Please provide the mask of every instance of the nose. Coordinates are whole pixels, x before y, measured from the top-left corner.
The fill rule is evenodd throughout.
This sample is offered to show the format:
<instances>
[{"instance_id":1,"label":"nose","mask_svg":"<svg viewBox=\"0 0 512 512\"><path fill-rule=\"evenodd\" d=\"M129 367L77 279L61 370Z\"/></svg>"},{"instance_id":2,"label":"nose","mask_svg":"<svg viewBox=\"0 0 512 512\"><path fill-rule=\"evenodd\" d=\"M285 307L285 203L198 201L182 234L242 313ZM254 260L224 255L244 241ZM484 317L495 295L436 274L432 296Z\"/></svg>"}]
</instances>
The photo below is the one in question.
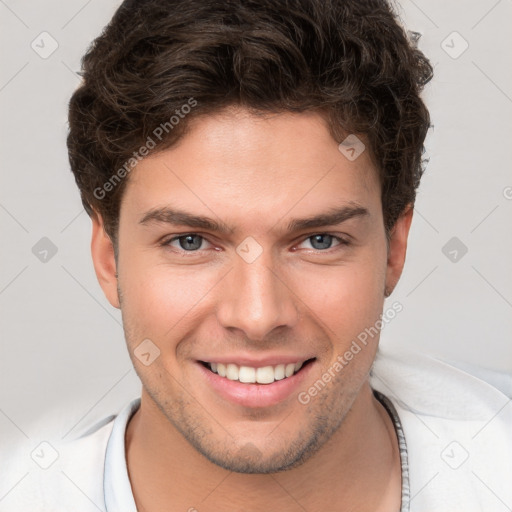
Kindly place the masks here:
<instances>
[{"instance_id":1,"label":"nose","mask_svg":"<svg viewBox=\"0 0 512 512\"><path fill-rule=\"evenodd\" d=\"M253 340L262 340L278 327L294 327L298 319L298 310L293 292L284 274L274 267L270 257L265 256L266 250L255 261L248 263L241 258L235 258L234 267L227 275L222 288L220 302L217 308L217 317L219 322L223 327L232 331L237 330L242 331L247 338Z\"/></svg>"}]
</instances>

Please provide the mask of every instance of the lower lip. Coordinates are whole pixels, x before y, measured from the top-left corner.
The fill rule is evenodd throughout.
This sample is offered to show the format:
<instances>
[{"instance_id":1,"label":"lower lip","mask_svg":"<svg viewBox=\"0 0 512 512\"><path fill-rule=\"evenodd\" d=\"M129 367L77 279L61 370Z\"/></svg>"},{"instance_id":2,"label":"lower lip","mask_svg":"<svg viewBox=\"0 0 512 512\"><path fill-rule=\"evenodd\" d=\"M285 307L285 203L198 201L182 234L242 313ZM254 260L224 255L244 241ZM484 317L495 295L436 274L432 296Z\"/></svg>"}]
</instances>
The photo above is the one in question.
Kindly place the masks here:
<instances>
[{"instance_id":1,"label":"lower lip","mask_svg":"<svg viewBox=\"0 0 512 512\"><path fill-rule=\"evenodd\" d=\"M268 407L279 404L285 400L300 389L302 384L310 372L316 361L312 361L303 367L295 374L287 378L276 381L270 384L248 384L230 380L211 371L201 363L197 362L197 366L211 388L224 398L231 402L244 407L259 408Z\"/></svg>"}]
</instances>

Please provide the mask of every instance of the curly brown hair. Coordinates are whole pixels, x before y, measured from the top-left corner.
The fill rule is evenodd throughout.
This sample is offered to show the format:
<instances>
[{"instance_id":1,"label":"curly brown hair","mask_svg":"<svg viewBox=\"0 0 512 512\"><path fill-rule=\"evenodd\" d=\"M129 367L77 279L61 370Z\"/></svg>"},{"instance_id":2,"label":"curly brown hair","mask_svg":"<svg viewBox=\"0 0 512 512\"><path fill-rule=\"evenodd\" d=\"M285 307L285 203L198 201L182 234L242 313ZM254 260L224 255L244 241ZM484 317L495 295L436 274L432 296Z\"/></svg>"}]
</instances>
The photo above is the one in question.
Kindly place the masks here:
<instances>
[{"instance_id":1,"label":"curly brown hair","mask_svg":"<svg viewBox=\"0 0 512 512\"><path fill-rule=\"evenodd\" d=\"M107 234L115 243L122 195L130 169L144 154L168 149L185 134L190 119L209 114L232 105L239 105L256 112L319 111L327 121L332 135L339 141L348 134L359 134L367 145L381 181L383 215L387 235L406 206L414 203L417 188L424 170L424 142L430 123L429 113L419 94L432 75L432 66L416 45L417 35L406 33L387 0L173 0L125 0L82 59L82 83L71 98L69 106L69 134L67 140L70 164L80 191L83 204L89 215L101 214Z\"/></svg>"}]
</instances>

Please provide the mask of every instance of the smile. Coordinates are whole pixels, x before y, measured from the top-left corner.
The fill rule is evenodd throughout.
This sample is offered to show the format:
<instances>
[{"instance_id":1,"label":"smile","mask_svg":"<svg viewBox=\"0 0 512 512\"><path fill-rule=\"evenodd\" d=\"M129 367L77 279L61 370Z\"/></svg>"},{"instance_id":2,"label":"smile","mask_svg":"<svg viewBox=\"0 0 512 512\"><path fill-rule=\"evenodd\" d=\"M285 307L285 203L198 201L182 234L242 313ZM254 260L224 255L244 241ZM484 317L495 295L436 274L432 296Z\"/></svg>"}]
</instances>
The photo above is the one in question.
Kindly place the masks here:
<instances>
[{"instance_id":1,"label":"smile","mask_svg":"<svg viewBox=\"0 0 512 512\"><path fill-rule=\"evenodd\" d=\"M196 361L195 367L198 371L199 381L204 382L207 388L216 395L232 403L243 407L256 408L271 407L290 399L305 386L304 382L310 379L309 376L316 366L317 361L315 357L300 356L295 359L284 355L262 356L257 360L240 355L214 360L205 359Z\"/></svg>"},{"instance_id":2,"label":"smile","mask_svg":"<svg viewBox=\"0 0 512 512\"><path fill-rule=\"evenodd\" d=\"M240 366L234 363L229 363L225 364L221 363L206 362L202 363L213 372L226 379L248 384L271 384L277 381L286 379L297 373L308 361L299 361L295 363L281 364L273 366L266 366L257 368L248 366Z\"/></svg>"}]
</instances>

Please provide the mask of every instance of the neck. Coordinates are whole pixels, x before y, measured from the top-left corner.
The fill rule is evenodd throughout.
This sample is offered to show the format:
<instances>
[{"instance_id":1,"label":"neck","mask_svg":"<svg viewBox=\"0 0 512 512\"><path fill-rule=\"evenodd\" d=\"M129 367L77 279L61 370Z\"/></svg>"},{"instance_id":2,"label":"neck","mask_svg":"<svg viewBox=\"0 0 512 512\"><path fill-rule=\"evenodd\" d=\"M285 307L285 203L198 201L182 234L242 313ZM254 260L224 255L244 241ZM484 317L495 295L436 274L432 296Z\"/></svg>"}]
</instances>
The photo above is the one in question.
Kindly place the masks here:
<instances>
[{"instance_id":1,"label":"neck","mask_svg":"<svg viewBox=\"0 0 512 512\"><path fill-rule=\"evenodd\" d=\"M160 411L143 390L140 407L128 425L126 435L126 455L131 484L138 509L148 512L165 509L209 511L229 510L250 506L251 510L281 510L285 512L299 510L349 510L381 512L399 509L401 496L401 471L398 444L392 421L383 407L375 398L367 381L362 388L340 427L327 443L303 464L290 470L272 474L241 474L228 471L210 462L190 445ZM333 507L333 503L339 504L338 508Z\"/></svg>"}]
</instances>

